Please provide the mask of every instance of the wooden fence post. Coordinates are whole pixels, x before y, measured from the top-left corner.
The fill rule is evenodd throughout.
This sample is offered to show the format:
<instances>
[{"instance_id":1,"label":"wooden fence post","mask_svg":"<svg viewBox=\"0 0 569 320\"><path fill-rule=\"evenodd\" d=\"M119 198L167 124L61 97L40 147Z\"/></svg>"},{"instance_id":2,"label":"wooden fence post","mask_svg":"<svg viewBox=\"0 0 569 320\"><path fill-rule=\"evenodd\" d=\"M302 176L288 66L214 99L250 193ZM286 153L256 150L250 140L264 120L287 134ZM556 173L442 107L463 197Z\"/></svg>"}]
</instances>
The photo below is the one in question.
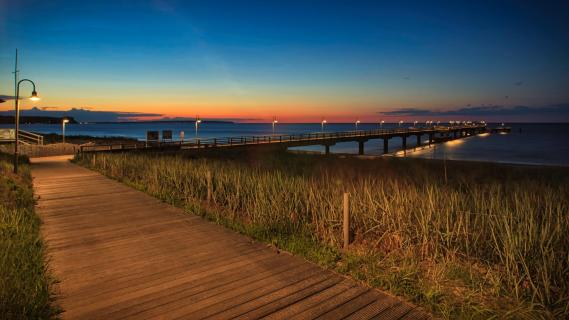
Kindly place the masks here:
<instances>
[{"instance_id":1,"label":"wooden fence post","mask_svg":"<svg viewBox=\"0 0 569 320\"><path fill-rule=\"evenodd\" d=\"M350 241L350 230L349 203L349 193L345 192L343 196L343 237L344 243L343 245L344 249L347 249L349 245Z\"/></svg>"},{"instance_id":2,"label":"wooden fence post","mask_svg":"<svg viewBox=\"0 0 569 320\"><path fill-rule=\"evenodd\" d=\"M212 176L211 171L208 170L206 174L207 182L207 201L208 203L211 202L212 198Z\"/></svg>"}]
</instances>

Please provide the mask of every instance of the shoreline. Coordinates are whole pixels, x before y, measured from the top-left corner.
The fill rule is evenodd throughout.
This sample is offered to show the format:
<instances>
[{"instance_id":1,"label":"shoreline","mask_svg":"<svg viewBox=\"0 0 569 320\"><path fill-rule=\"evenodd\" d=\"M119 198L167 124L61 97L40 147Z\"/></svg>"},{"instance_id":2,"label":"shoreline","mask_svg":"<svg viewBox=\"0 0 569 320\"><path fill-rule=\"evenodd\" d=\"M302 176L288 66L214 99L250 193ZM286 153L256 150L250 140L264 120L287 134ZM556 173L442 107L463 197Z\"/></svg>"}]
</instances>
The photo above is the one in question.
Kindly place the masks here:
<instances>
[{"instance_id":1,"label":"shoreline","mask_svg":"<svg viewBox=\"0 0 569 320\"><path fill-rule=\"evenodd\" d=\"M415 157L399 156L392 153L381 155L360 155L348 153L331 153L331 156L342 158L352 158L368 160L385 159L413 159L421 161L443 162L445 161L454 163L485 164L491 164L520 167L539 167L550 168L569 169L569 164L565 165L558 164L538 163L510 162L506 161L478 160L452 159L444 159L420 157ZM317 155L324 156L323 152L304 150L288 150L289 153L303 155ZM412 150L407 150L407 152L415 152ZM402 152L401 150L394 153Z\"/></svg>"}]
</instances>

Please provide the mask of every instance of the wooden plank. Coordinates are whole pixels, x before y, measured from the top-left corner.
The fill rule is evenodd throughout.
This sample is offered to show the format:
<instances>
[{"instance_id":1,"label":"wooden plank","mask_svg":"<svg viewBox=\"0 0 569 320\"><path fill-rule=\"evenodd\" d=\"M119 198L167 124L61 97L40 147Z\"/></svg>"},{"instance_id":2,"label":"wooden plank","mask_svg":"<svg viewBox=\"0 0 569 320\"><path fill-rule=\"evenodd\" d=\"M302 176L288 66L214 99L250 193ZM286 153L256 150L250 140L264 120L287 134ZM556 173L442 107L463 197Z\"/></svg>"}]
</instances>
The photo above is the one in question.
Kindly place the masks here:
<instances>
[{"instance_id":1,"label":"wooden plank","mask_svg":"<svg viewBox=\"0 0 569 320\"><path fill-rule=\"evenodd\" d=\"M316 318L325 313L341 305L345 306L350 304L351 300L360 296L366 293L370 289L359 287L361 286L355 286L335 296L328 299L322 301L311 308L307 309L300 313L290 318L291 320L294 319L298 320L305 319L312 319Z\"/></svg>"},{"instance_id":2,"label":"wooden plank","mask_svg":"<svg viewBox=\"0 0 569 320\"><path fill-rule=\"evenodd\" d=\"M347 290L355 286L355 282L345 279L344 280L333 286L329 288L296 303L268 315L263 319L288 319L299 313L300 313L310 308Z\"/></svg>"},{"instance_id":3,"label":"wooden plank","mask_svg":"<svg viewBox=\"0 0 569 320\"><path fill-rule=\"evenodd\" d=\"M342 279L339 277L330 277L323 281L308 287L277 300L261 306L235 317L237 319L258 319L283 309L320 292L324 291L340 282Z\"/></svg>"},{"instance_id":4,"label":"wooden plank","mask_svg":"<svg viewBox=\"0 0 569 320\"><path fill-rule=\"evenodd\" d=\"M322 320L329 320L341 318L344 318L366 307L378 299L378 294L374 290L370 290L354 299L350 300L343 304L340 304L334 308L318 316L317 319Z\"/></svg>"},{"instance_id":5,"label":"wooden plank","mask_svg":"<svg viewBox=\"0 0 569 320\"><path fill-rule=\"evenodd\" d=\"M217 310L217 313L211 315L207 318L214 319L232 319L247 313L251 311L256 310L270 304L277 300L282 300L287 297L292 296L300 292L306 292L312 289L322 287L322 284L328 285L332 285L330 280L337 277L333 277L329 274L320 272L304 280L290 285L263 296L252 299L225 310L221 311Z\"/></svg>"},{"instance_id":6,"label":"wooden plank","mask_svg":"<svg viewBox=\"0 0 569 320\"><path fill-rule=\"evenodd\" d=\"M169 289L149 294L122 302L106 308L100 318L105 318L108 316L124 317L155 309L158 310L158 314L162 313L167 308L171 308L173 303L186 303L189 298L196 294L217 289L221 287L228 289L230 285L239 285L244 282L255 281L267 276L270 273L278 271L279 268L290 268L300 261L289 261L284 263L269 258L261 261L266 268L270 268L272 270L259 273L257 268L250 268L256 263L250 263L242 268L230 270L222 273L213 274L198 280L185 283L175 286Z\"/></svg>"}]
</instances>

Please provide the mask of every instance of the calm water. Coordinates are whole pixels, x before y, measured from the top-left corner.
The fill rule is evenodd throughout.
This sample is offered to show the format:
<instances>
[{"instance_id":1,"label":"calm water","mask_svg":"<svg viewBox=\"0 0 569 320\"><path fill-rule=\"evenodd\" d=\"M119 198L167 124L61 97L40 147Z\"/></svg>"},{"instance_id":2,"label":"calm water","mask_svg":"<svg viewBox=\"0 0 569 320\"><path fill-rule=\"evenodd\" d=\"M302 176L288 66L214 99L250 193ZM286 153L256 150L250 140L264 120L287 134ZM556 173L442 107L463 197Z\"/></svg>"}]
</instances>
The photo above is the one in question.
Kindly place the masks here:
<instances>
[{"instance_id":1,"label":"calm water","mask_svg":"<svg viewBox=\"0 0 569 320\"><path fill-rule=\"evenodd\" d=\"M485 161L513 163L560 165L569 166L569 124L508 124L513 130L508 134L497 134L481 135L436 145L430 148L406 152L406 157L419 157L428 158ZM186 140L195 137L194 123L113 123L111 124L75 124L67 125L66 130L67 135L121 136L144 139L146 130L172 130L176 140L180 131L184 131ZM199 130L199 138L205 138L250 135L265 135L273 133L271 124L209 123L203 123ZM321 132L321 124L277 124L275 134L284 134L316 132ZM23 130L45 133L61 133L61 125L32 124L21 126ZM380 155L383 150L383 140L369 140L365 146L365 154ZM331 148L331 152L342 153L357 153L357 142L337 144ZM354 130L354 124L326 124L325 132ZM401 146L401 138L394 138L389 141L390 152L397 152ZM368 124L361 124L358 129L365 130L378 128L378 125ZM318 151L323 151L324 147L318 146L299 148L300 149ZM413 147L417 141L412 137L407 140L408 147ZM396 124L385 124L383 128L394 128ZM11 127L6 124L2 127Z\"/></svg>"}]
</instances>

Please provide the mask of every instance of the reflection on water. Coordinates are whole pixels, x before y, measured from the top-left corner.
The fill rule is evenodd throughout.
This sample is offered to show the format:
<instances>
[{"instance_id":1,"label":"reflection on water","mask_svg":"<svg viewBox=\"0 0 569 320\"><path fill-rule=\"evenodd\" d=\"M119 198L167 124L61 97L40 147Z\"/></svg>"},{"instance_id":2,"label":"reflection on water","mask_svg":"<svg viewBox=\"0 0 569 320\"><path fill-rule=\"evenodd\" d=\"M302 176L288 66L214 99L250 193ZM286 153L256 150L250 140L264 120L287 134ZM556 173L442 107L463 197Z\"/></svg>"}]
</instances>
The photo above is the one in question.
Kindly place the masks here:
<instances>
[{"instance_id":1,"label":"reflection on water","mask_svg":"<svg viewBox=\"0 0 569 320\"><path fill-rule=\"evenodd\" d=\"M569 124L505 124L512 127L512 132L505 134L484 134L434 145L430 147L425 146L428 142L425 135L422 148L412 148L417 144L414 136L407 139L408 150L404 153L400 152L402 145L402 138L393 138L389 140L389 152L396 156L418 157L440 159L486 161L535 164L569 165ZM66 135L117 136L123 136L144 139L146 130L173 130L175 140L183 130L186 139L195 138L195 128L193 123L170 122L168 123L115 123L71 124L66 126ZM200 125L198 137L205 138L250 135L270 135L272 131L272 124L209 123L205 122ZM322 130L321 123L307 124L279 124L275 128L275 134L288 134L318 132ZM35 124L33 125L21 125L22 129L42 133L61 133L61 125ZM356 154L358 150L357 142L346 142L337 144L331 147L331 152ZM365 153L369 155L381 155L383 151L383 140L369 140L365 145ZM335 124L327 123L324 129L327 132L355 130L355 124ZM357 128L364 130L379 129L379 124L360 124ZM297 149L324 152L324 146L311 146ZM383 129L398 128L399 124L383 124ZM12 127L9 125L0 125L0 127ZM407 127L411 124L403 124L402 127Z\"/></svg>"},{"instance_id":2,"label":"reflection on water","mask_svg":"<svg viewBox=\"0 0 569 320\"><path fill-rule=\"evenodd\" d=\"M459 140L451 141L433 146L434 147L411 153L407 153L407 157L417 157L439 159L485 161L510 163L529 164L569 165L569 145L566 141L569 137L569 124L520 124L513 125L511 133L490 134L486 133Z\"/></svg>"}]
</instances>

